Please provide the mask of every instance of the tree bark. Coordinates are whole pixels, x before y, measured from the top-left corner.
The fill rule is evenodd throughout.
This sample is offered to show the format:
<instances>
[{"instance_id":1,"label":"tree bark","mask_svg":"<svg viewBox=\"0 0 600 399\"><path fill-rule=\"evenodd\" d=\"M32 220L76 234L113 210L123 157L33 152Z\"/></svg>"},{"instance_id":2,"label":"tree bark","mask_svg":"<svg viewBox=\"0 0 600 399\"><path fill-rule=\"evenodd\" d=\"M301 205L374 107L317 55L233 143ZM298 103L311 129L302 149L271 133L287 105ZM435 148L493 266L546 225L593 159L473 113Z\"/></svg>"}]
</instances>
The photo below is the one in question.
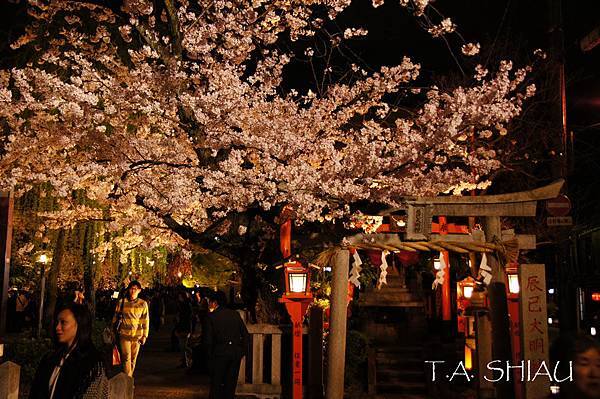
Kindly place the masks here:
<instances>
[{"instance_id":1,"label":"tree bark","mask_svg":"<svg viewBox=\"0 0 600 399\"><path fill-rule=\"evenodd\" d=\"M96 264L95 265L94 257L91 253L94 247L95 231L95 223L86 223L85 230L85 235L83 248L84 270L84 277L85 295L93 320L95 317L95 307L96 303L95 298Z\"/></svg>"},{"instance_id":2,"label":"tree bark","mask_svg":"<svg viewBox=\"0 0 600 399\"><path fill-rule=\"evenodd\" d=\"M60 273L63 255L64 255L65 245L65 233L64 229L59 229L55 248L53 252L52 261L50 268L48 282L48 305L46 309L46 326L48 330L53 326L54 320L54 314L56 310L58 291L58 277Z\"/></svg>"}]
</instances>

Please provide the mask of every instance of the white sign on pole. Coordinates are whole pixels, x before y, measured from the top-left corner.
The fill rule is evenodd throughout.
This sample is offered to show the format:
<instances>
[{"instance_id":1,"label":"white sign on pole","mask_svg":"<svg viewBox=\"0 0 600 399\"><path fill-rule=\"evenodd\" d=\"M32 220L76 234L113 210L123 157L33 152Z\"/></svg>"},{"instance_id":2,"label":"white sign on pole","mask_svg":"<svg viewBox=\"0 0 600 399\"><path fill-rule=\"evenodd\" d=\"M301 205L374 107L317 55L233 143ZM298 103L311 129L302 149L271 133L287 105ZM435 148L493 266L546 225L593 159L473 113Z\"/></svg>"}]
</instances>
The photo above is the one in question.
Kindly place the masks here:
<instances>
[{"instance_id":1,"label":"white sign on pole","mask_svg":"<svg viewBox=\"0 0 600 399\"><path fill-rule=\"evenodd\" d=\"M550 367L549 358L549 346L547 316L545 269L544 264L522 264L519 268L520 300L521 316L521 348L526 367L526 372L524 384L524 399L543 399L548 397L550 390L550 377L546 373Z\"/></svg>"}]
</instances>

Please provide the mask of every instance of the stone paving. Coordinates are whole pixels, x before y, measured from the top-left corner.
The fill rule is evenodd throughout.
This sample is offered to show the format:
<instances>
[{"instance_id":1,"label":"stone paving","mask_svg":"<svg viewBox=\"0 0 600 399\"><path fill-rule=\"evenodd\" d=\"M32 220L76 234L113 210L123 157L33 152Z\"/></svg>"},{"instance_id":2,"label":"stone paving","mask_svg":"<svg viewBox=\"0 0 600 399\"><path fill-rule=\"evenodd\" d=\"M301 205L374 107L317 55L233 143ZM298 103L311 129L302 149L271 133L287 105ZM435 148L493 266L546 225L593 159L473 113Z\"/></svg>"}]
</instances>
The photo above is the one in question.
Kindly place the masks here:
<instances>
[{"instance_id":1,"label":"stone paving","mask_svg":"<svg viewBox=\"0 0 600 399\"><path fill-rule=\"evenodd\" d=\"M134 375L135 399L208 399L209 387L209 380L208 376L179 367L181 360L180 353L169 351L172 325L165 325L158 333L152 331L147 343L141 350Z\"/></svg>"}]
</instances>

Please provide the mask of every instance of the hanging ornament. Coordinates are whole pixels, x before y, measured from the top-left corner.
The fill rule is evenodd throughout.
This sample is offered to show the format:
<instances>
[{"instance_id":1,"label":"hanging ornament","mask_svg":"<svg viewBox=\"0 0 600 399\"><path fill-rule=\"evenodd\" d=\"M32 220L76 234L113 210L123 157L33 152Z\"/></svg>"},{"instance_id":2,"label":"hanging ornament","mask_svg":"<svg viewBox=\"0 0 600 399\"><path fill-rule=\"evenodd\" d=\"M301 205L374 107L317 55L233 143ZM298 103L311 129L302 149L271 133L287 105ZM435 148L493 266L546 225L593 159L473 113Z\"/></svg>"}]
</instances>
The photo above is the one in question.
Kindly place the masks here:
<instances>
[{"instance_id":1,"label":"hanging ornament","mask_svg":"<svg viewBox=\"0 0 600 399\"><path fill-rule=\"evenodd\" d=\"M439 268L436 273L436 277L432 284L432 289L436 289L438 285L443 285L444 281L445 273L444 271L446 267L446 262L445 257L443 253L439 253L439 260L440 264Z\"/></svg>"},{"instance_id":2,"label":"hanging ornament","mask_svg":"<svg viewBox=\"0 0 600 399\"><path fill-rule=\"evenodd\" d=\"M481 263L479 267L479 274L480 278L477 280L482 280L483 282L486 286L490 284L492 277L491 271L492 271L491 267L489 265L488 267L487 259L487 255L483 252Z\"/></svg>"},{"instance_id":3,"label":"hanging ornament","mask_svg":"<svg viewBox=\"0 0 600 399\"><path fill-rule=\"evenodd\" d=\"M386 280L388 265L386 259L386 257L389 253L389 251L385 250L381 252L381 261L380 270L381 270L377 286L378 291L384 283L387 285L387 280Z\"/></svg>"},{"instance_id":4,"label":"hanging ornament","mask_svg":"<svg viewBox=\"0 0 600 399\"><path fill-rule=\"evenodd\" d=\"M432 284L432 289L434 290L436 289L438 285L443 285L445 273L443 268L436 272L436 277Z\"/></svg>"},{"instance_id":5,"label":"hanging ornament","mask_svg":"<svg viewBox=\"0 0 600 399\"><path fill-rule=\"evenodd\" d=\"M360 276L360 272L362 269L361 264L362 266L362 261L357 251L355 250L353 254L354 263L353 266L350 276L349 280L352 284L358 288L360 288L360 284L359 280Z\"/></svg>"}]
</instances>

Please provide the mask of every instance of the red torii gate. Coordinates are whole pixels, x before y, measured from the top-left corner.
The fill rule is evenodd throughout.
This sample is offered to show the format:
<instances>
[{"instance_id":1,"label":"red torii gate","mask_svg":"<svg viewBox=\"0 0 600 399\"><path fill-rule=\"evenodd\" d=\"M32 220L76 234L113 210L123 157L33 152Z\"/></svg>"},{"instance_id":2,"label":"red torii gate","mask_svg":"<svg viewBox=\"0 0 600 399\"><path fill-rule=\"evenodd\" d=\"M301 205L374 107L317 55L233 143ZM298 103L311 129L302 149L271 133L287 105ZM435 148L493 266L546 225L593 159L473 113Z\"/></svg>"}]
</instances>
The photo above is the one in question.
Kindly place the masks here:
<instances>
[{"instance_id":1,"label":"red torii gate","mask_svg":"<svg viewBox=\"0 0 600 399\"><path fill-rule=\"evenodd\" d=\"M451 282L449 277L450 269L449 251L442 251L445 267L443 271L446 277L442 286L442 302L441 306L442 310L442 320L446 321L450 321L452 317ZM469 226L452 223L447 223L447 218L444 216L438 216L438 222L431 222L431 233L436 233L441 235L454 234L462 234L467 235L471 233ZM396 229L392 228L391 223L384 223L375 231L378 233L383 233L394 232L399 230L402 231L404 229Z\"/></svg>"}]
</instances>

